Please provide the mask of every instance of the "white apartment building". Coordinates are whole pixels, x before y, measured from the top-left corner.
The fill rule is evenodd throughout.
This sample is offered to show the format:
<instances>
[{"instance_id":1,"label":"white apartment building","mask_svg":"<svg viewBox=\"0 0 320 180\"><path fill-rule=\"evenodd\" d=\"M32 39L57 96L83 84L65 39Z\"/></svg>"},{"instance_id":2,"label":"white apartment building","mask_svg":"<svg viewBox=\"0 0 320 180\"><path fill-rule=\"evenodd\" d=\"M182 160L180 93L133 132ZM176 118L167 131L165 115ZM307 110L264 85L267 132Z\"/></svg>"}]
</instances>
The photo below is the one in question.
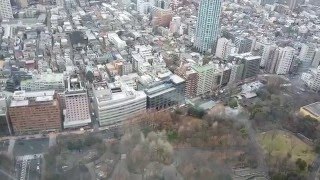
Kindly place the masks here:
<instances>
[{"instance_id":1,"label":"white apartment building","mask_svg":"<svg viewBox=\"0 0 320 180\"><path fill-rule=\"evenodd\" d=\"M81 82L76 78L72 78L68 77L68 88L65 92L64 94L65 106L64 114L65 118L63 124L64 128L72 128L79 127L87 125L91 123L91 119L89 107L89 102L87 93L86 89L82 86Z\"/></svg>"},{"instance_id":2,"label":"white apartment building","mask_svg":"<svg viewBox=\"0 0 320 180\"><path fill-rule=\"evenodd\" d=\"M132 88L128 87L115 88L111 89L106 87L97 87L94 91L94 107L99 125L102 126L118 123L120 123L131 118L141 112L145 112L147 103L147 98L146 94L142 91L136 91Z\"/></svg>"},{"instance_id":3,"label":"white apartment building","mask_svg":"<svg viewBox=\"0 0 320 180\"><path fill-rule=\"evenodd\" d=\"M45 74L40 74L36 75L31 79L25 80L21 82L21 90L30 91L40 91L49 90L64 91L65 89L64 77L63 73L43 73Z\"/></svg>"},{"instance_id":4,"label":"white apartment building","mask_svg":"<svg viewBox=\"0 0 320 180\"><path fill-rule=\"evenodd\" d=\"M171 33L175 33L179 32L181 24L181 17L177 16L174 16L172 19L171 23L170 21L170 29Z\"/></svg>"},{"instance_id":5,"label":"white apartment building","mask_svg":"<svg viewBox=\"0 0 320 180\"><path fill-rule=\"evenodd\" d=\"M310 73L303 73L301 77L301 78L309 88L317 92L319 92L320 90L320 66L317 67L319 68L312 68L310 69Z\"/></svg>"},{"instance_id":6,"label":"white apartment building","mask_svg":"<svg viewBox=\"0 0 320 180\"><path fill-rule=\"evenodd\" d=\"M115 33L109 33L108 36L108 40L113 44L119 49L124 49L127 45L125 41L121 40L117 34Z\"/></svg>"},{"instance_id":7,"label":"white apartment building","mask_svg":"<svg viewBox=\"0 0 320 180\"><path fill-rule=\"evenodd\" d=\"M235 47L231 40L229 40L225 38L219 38L217 42L217 45L215 55L217 57L224 60L228 60L227 59L230 54L237 52L235 50Z\"/></svg>"},{"instance_id":8,"label":"white apartment building","mask_svg":"<svg viewBox=\"0 0 320 180\"><path fill-rule=\"evenodd\" d=\"M11 19L13 18L13 14L10 0L0 0L0 17L4 19Z\"/></svg>"},{"instance_id":9,"label":"white apartment building","mask_svg":"<svg viewBox=\"0 0 320 180\"><path fill-rule=\"evenodd\" d=\"M280 52L278 62L276 69L276 74L288 74L293 60L294 56L295 49L291 47L286 47L284 48L280 48Z\"/></svg>"}]
</instances>

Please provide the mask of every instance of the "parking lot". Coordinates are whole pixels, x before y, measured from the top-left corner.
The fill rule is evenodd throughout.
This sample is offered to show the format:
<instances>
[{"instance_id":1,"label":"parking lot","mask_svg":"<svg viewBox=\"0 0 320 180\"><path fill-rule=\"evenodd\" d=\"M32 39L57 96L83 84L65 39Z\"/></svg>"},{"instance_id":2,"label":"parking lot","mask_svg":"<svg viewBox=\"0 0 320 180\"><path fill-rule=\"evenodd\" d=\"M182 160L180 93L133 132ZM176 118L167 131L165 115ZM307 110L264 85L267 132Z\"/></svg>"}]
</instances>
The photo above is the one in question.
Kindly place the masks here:
<instances>
[{"instance_id":1,"label":"parking lot","mask_svg":"<svg viewBox=\"0 0 320 180\"><path fill-rule=\"evenodd\" d=\"M4 140L6 141L1 141L0 144L0 152L7 152L9 145L9 140Z\"/></svg>"},{"instance_id":2,"label":"parking lot","mask_svg":"<svg viewBox=\"0 0 320 180\"><path fill-rule=\"evenodd\" d=\"M47 138L42 138L38 139L24 139L16 140L14 147L13 152L15 156L20 156L34 154L39 154L43 153L47 151L49 146L49 139Z\"/></svg>"},{"instance_id":3,"label":"parking lot","mask_svg":"<svg viewBox=\"0 0 320 180\"><path fill-rule=\"evenodd\" d=\"M41 178L41 165L42 161L40 157L32 157L32 155L29 156L29 157L22 159L18 159L15 164L15 166L16 178L19 180L40 180Z\"/></svg>"}]
</instances>

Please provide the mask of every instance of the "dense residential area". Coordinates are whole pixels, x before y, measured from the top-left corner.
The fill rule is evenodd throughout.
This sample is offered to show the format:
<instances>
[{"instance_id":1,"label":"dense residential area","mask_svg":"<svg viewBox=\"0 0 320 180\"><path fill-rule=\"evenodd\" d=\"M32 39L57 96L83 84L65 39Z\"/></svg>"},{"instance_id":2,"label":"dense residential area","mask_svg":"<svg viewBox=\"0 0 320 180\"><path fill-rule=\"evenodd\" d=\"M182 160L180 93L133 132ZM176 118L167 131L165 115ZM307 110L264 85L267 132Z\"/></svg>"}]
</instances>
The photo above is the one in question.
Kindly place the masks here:
<instances>
[{"instance_id":1,"label":"dense residential area","mask_svg":"<svg viewBox=\"0 0 320 180\"><path fill-rule=\"evenodd\" d=\"M0 180L161 180L270 180L316 180L320 178L320 12L318 0L0 0Z\"/></svg>"}]
</instances>

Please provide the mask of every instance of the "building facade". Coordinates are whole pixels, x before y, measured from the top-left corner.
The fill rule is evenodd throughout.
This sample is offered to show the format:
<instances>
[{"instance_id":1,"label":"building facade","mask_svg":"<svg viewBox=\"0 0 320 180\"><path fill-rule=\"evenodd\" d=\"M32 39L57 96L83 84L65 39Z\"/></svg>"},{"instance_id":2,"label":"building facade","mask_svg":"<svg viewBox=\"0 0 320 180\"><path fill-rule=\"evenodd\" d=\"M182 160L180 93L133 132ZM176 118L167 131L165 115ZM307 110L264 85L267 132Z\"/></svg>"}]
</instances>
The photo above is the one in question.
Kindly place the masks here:
<instances>
[{"instance_id":1,"label":"building facade","mask_svg":"<svg viewBox=\"0 0 320 180\"><path fill-rule=\"evenodd\" d=\"M293 60L294 58L294 52L295 52L294 48L290 47L286 47L284 48L280 48L280 51L278 63L276 69L276 74L288 74Z\"/></svg>"},{"instance_id":2,"label":"building facade","mask_svg":"<svg viewBox=\"0 0 320 180\"><path fill-rule=\"evenodd\" d=\"M61 110L60 109L58 100L56 99L54 91L24 92L26 91L14 91L13 98L9 107L9 115L12 125L14 134L37 133L42 131L57 130L61 130L62 118Z\"/></svg>"},{"instance_id":3,"label":"building facade","mask_svg":"<svg viewBox=\"0 0 320 180\"><path fill-rule=\"evenodd\" d=\"M154 109L158 110L167 108L172 106L181 104L185 102L185 80L180 77L176 75L171 75L170 79L161 82L157 84L152 85L151 87L144 90L144 91L147 96L147 108L150 109Z\"/></svg>"},{"instance_id":4,"label":"building facade","mask_svg":"<svg viewBox=\"0 0 320 180\"><path fill-rule=\"evenodd\" d=\"M219 26L221 10L222 1L220 0L201 0L198 15L196 30L195 37L194 46L198 51L203 52L211 51L217 40L217 39L219 32Z\"/></svg>"},{"instance_id":5,"label":"building facade","mask_svg":"<svg viewBox=\"0 0 320 180\"><path fill-rule=\"evenodd\" d=\"M46 73L48 74L42 74L36 75L31 79L21 81L21 90L30 91L38 91L51 90L55 90L61 92L63 92L65 89L64 75L61 73L54 73L56 74L50 73Z\"/></svg>"},{"instance_id":6,"label":"building facade","mask_svg":"<svg viewBox=\"0 0 320 180\"><path fill-rule=\"evenodd\" d=\"M111 88L111 89L103 87L97 87L94 91L94 105L96 116L100 126L110 125L111 124L120 123L131 118L140 113L146 110L147 99L145 93L142 91L136 91L132 88L127 87L119 88Z\"/></svg>"},{"instance_id":7,"label":"building facade","mask_svg":"<svg viewBox=\"0 0 320 180\"><path fill-rule=\"evenodd\" d=\"M3 19L11 19L13 18L13 14L10 0L0 0L0 17Z\"/></svg>"},{"instance_id":8,"label":"building facade","mask_svg":"<svg viewBox=\"0 0 320 180\"><path fill-rule=\"evenodd\" d=\"M72 78L68 77L68 89L65 91L64 96L65 107L64 116L65 116L63 124L64 128L72 128L79 127L87 125L91 123L91 119L89 107L89 102L87 93L86 89L82 86L81 82L76 78Z\"/></svg>"}]
</instances>

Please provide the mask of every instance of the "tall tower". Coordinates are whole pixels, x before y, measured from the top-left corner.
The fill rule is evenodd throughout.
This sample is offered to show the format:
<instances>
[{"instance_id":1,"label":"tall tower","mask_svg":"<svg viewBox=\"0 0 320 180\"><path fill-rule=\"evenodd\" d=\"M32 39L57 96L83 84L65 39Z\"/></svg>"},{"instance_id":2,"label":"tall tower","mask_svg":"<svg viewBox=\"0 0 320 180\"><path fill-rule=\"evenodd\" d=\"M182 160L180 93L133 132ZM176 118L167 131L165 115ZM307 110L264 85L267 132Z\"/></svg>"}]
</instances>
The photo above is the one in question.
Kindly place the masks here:
<instances>
[{"instance_id":1,"label":"tall tower","mask_svg":"<svg viewBox=\"0 0 320 180\"><path fill-rule=\"evenodd\" d=\"M0 17L3 19L11 19L13 18L13 14L10 0L0 0Z\"/></svg>"},{"instance_id":2,"label":"tall tower","mask_svg":"<svg viewBox=\"0 0 320 180\"><path fill-rule=\"evenodd\" d=\"M280 51L279 60L276 69L276 74L288 74L293 60L294 56L295 49L291 47L284 47L286 48L281 48Z\"/></svg>"},{"instance_id":3,"label":"tall tower","mask_svg":"<svg viewBox=\"0 0 320 180\"><path fill-rule=\"evenodd\" d=\"M198 15L196 31L195 38L194 46L196 47L198 51L203 52L210 52L217 40L219 30L219 26L221 9L222 0L201 0Z\"/></svg>"}]
</instances>

